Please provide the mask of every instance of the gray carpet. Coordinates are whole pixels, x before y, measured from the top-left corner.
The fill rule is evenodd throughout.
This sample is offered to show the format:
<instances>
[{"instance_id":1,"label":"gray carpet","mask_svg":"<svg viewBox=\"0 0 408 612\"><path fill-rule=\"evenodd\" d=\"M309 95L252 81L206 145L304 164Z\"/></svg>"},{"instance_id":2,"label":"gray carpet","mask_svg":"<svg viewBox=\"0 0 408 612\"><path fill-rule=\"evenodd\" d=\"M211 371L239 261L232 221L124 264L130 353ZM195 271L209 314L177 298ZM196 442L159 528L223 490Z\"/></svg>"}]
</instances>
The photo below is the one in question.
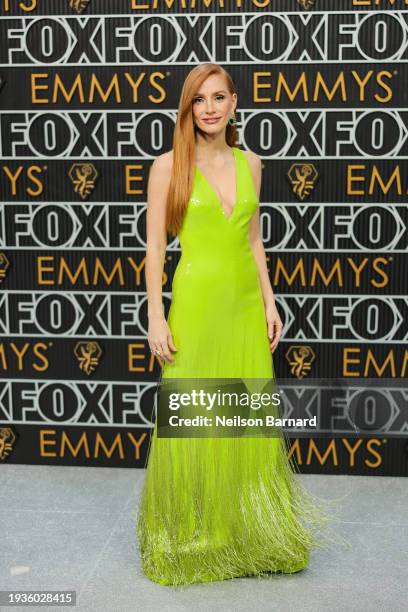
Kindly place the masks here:
<instances>
[{"instance_id":1,"label":"gray carpet","mask_svg":"<svg viewBox=\"0 0 408 612\"><path fill-rule=\"evenodd\" d=\"M179 591L153 583L141 573L135 537L135 516L137 499L144 476L144 470L11 465L3 464L0 471L0 509L2 540L0 559L0 590L76 590L77 607L40 607L39 610L62 610L128 612L141 610L167 612L180 611L240 610L292 612L329 610L354 611L405 611L408 607L408 478L301 475L301 481L313 494L329 499L345 497L339 514L331 526L352 544L350 548L336 547L331 550L314 550L307 571L292 575L281 575L262 578L243 578L201 585L193 585ZM1 610L34 610L33 607L1 607Z\"/></svg>"}]
</instances>

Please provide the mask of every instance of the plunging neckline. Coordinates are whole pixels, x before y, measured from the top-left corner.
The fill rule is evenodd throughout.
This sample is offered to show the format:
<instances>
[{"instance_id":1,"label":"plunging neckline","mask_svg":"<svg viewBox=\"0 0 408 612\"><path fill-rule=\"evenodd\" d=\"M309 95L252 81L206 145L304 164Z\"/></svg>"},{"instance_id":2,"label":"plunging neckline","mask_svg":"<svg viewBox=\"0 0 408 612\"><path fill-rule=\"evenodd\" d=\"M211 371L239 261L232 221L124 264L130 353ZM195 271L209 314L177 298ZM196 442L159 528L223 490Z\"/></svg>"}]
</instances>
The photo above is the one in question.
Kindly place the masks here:
<instances>
[{"instance_id":1,"label":"plunging neckline","mask_svg":"<svg viewBox=\"0 0 408 612\"><path fill-rule=\"evenodd\" d=\"M233 215L238 203L238 171L237 164L236 147L231 147L232 152L234 160L235 182L235 194L234 205L231 212L228 217L222 205L222 201L219 197L216 190L200 169L196 163L195 166L198 172L202 177L215 196L218 202L219 207L223 215L228 222Z\"/></svg>"}]
</instances>

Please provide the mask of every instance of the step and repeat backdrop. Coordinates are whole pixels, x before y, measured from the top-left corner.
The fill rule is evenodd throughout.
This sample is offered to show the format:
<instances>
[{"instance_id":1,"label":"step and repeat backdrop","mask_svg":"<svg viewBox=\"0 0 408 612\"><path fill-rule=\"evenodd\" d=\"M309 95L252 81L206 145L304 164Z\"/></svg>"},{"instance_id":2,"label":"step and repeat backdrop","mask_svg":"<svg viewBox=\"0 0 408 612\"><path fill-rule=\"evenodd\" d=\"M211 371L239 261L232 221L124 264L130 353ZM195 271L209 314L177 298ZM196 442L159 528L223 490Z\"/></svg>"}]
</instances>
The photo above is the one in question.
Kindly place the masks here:
<instances>
[{"instance_id":1,"label":"step and repeat backdrop","mask_svg":"<svg viewBox=\"0 0 408 612\"><path fill-rule=\"evenodd\" d=\"M138 0L0 0L0 379L0 462L144 468L152 426L151 415L161 366L147 344L147 302L144 275L146 235L146 191L149 167L156 156L170 149L179 97L185 76L197 63L217 62L229 71L237 87L239 144L262 157L261 228L277 304L285 332L273 359L278 378L388 379L387 391L408 375L407 225L408 147L408 0L260 0L189 2ZM381 436L362 437L291 438L291 451L301 471L340 474L403 475L408 469L407 423L397 418L391 388L389 414ZM163 296L167 313L170 305L172 276L180 256L178 239L169 239L163 277Z\"/></svg>"}]
</instances>

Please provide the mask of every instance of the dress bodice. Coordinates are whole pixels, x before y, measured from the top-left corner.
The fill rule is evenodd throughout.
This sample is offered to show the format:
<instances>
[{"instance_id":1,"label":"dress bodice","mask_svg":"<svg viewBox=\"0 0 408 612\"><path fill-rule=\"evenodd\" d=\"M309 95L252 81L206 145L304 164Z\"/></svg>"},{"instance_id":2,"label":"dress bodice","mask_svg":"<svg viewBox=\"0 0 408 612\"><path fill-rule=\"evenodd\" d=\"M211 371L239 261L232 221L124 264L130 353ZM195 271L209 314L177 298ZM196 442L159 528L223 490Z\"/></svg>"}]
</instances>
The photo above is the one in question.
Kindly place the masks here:
<instances>
[{"instance_id":1,"label":"dress bodice","mask_svg":"<svg viewBox=\"0 0 408 612\"><path fill-rule=\"evenodd\" d=\"M196 165L195 170L193 187L182 226L178 235L182 251L188 251L194 246L206 244L210 250L219 244L225 247L231 240L236 246L236 240L242 240L246 241L248 233L248 226L251 219L258 207L259 203L250 166L245 153L237 147L232 147L235 160L236 192L236 199L234 207L229 217L225 214L220 200L213 187Z\"/></svg>"}]
</instances>

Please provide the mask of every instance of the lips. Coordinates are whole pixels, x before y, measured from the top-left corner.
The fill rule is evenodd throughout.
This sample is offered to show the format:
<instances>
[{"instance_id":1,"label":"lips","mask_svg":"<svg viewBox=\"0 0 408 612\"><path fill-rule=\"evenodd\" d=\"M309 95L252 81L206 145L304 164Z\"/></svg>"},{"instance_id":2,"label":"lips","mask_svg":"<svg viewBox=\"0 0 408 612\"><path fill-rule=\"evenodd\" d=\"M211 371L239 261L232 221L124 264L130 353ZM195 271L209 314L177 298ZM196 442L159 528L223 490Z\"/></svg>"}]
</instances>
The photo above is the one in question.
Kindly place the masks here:
<instances>
[{"instance_id":1,"label":"lips","mask_svg":"<svg viewBox=\"0 0 408 612\"><path fill-rule=\"evenodd\" d=\"M215 123L219 121L221 119L219 118L213 118L209 119L203 119L203 121L209 124Z\"/></svg>"}]
</instances>

